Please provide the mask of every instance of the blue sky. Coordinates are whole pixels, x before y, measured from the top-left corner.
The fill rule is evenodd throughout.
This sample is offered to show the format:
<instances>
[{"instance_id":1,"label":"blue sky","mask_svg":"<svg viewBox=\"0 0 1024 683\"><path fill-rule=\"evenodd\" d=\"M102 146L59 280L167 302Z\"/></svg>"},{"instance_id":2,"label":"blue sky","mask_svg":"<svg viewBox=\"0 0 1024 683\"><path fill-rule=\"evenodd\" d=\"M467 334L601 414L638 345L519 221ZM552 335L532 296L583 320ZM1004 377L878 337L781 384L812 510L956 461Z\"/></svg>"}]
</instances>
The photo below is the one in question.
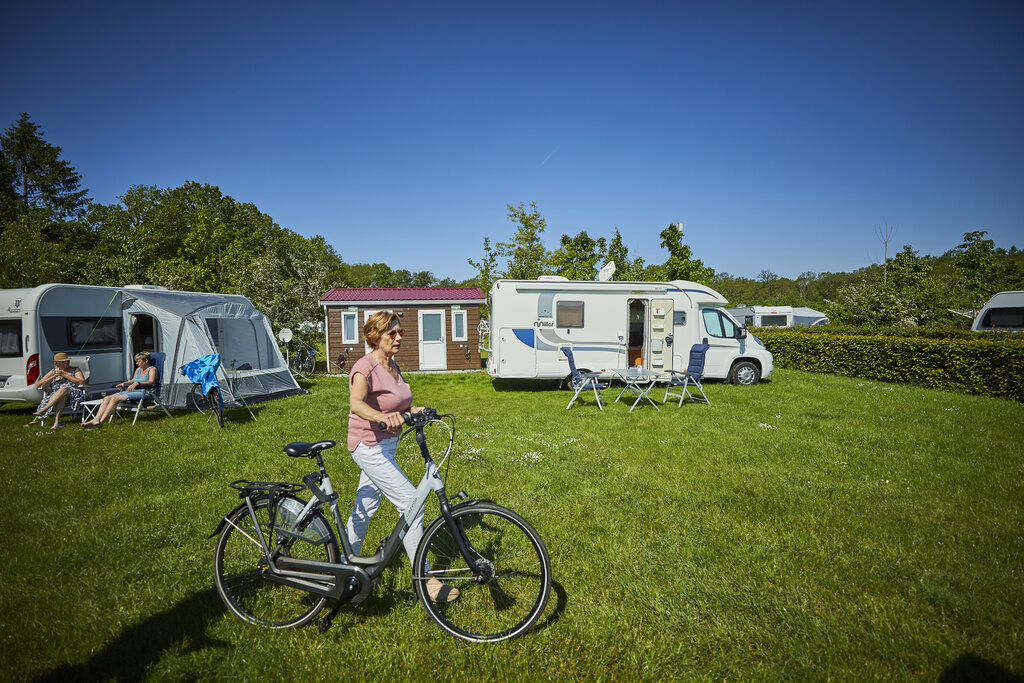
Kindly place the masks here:
<instances>
[{"instance_id":1,"label":"blue sky","mask_svg":"<svg viewBox=\"0 0 1024 683\"><path fill-rule=\"evenodd\" d=\"M1024 2L548 2L544 3L374 2L57 3L45 1L7 6L0 52L5 66L0 87L0 126L7 128L25 110L79 172L93 200L111 204L133 184L173 187L190 180L213 184L303 235L323 234L347 262L374 262L461 279L474 275L467 258L480 259L484 235L496 242L512 235L505 204L535 201L548 222L546 241L553 248L562 233L610 237L618 227L631 251L652 263L665 261L657 233L678 220L695 255L717 270L754 278L763 268L791 278L803 271L848 271L883 259L875 229L885 222L898 227L889 253L909 243L922 254L939 254L959 244L963 232L986 229L999 246L1024 246Z\"/></svg>"}]
</instances>

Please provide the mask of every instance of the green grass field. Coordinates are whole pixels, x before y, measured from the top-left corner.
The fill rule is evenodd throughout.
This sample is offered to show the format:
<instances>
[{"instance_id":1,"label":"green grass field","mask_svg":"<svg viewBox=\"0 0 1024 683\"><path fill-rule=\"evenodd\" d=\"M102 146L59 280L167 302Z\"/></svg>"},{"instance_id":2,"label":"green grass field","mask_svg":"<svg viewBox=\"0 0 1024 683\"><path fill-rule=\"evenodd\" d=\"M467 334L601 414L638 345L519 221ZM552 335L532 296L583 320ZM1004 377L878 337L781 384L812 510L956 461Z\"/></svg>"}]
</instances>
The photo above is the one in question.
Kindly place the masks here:
<instances>
[{"instance_id":1,"label":"green grass field","mask_svg":"<svg viewBox=\"0 0 1024 683\"><path fill-rule=\"evenodd\" d=\"M300 480L310 463L285 457L280 448L289 441L331 438L341 443L327 459L344 498L351 495L358 472L344 449L348 391L344 380L324 378L305 384L310 394L258 405L229 411L223 431L192 412L142 418L134 428L124 419L95 432L23 428L31 408L11 405L0 408L1 531L9 543L0 584L2 678L154 680L443 679L716 679L971 680L972 674L1024 673L1024 405L1002 400L779 369L773 381L750 388L707 384L711 403L636 409L618 402L599 412L592 398L566 412L567 393L531 384L495 385L483 374L411 375L416 401L459 417L456 450L448 466L448 489L496 501L525 515L543 536L551 555L556 586L540 626L515 642L475 646L447 637L414 601L404 554L362 604L345 606L326 635L312 627L276 633L245 624L225 612L213 588L211 531L238 499L227 483L236 478ZM398 516L386 503L369 532L369 553ZM415 482L423 472L411 439L399 449L403 465Z\"/></svg>"}]
</instances>

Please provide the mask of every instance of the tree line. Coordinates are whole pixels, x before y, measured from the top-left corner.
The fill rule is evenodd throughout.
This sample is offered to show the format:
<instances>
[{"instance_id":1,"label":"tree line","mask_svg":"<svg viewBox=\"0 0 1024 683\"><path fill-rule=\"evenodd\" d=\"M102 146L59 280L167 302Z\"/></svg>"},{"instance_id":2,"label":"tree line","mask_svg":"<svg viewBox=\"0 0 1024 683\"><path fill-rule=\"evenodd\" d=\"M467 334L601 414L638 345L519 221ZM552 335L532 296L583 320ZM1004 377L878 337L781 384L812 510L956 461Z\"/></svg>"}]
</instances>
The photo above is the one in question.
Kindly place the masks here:
<instances>
[{"instance_id":1,"label":"tree line","mask_svg":"<svg viewBox=\"0 0 1024 683\"><path fill-rule=\"evenodd\" d=\"M279 326L296 326L300 321L320 319L319 297L332 287L411 287L475 285L487 292L496 278L532 279L542 275L559 275L575 280L594 280L605 263L615 262L614 280L692 280L715 288L733 304L804 305L824 310L836 322L863 325L964 325L969 320L956 312L976 311L994 292L1024 288L1024 251L997 248L984 230L965 233L963 242L940 256L921 256L909 244L886 261L848 273L806 272L795 278L781 278L766 268L754 279L717 271L695 255L683 239L682 225L670 224L656 235L666 261L652 265L630 253L617 228L610 237L592 236L586 231L561 235L554 250L544 246L545 220L535 203L506 206L513 233L503 242L484 238L482 257L468 260L477 275L460 283L427 271L413 272L383 264L348 264L322 236L308 238L281 226L251 203L239 202L212 185L189 182L175 188L135 185L110 206L91 201L76 170L61 155L61 148L47 143L26 112L0 136L0 288L30 287L49 282L102 285L153 284L181 290L232 293L247 296Z\"/></svg>"}]
</instances>

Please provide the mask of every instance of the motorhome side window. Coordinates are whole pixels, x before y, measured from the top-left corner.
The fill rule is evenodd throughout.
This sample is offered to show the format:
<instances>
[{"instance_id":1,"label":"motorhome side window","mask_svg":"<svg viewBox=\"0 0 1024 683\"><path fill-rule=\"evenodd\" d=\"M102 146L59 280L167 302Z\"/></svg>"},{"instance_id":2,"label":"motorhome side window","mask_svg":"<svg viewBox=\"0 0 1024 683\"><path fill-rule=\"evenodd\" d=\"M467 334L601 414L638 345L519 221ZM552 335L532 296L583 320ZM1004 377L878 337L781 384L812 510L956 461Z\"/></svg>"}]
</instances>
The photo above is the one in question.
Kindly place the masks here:
<instances>
[{"instance_id":1,"label":"motorhome side window","mask_svg":"<svg viewBox=\"0 0 1024 683\"><path fill-rule=\"evenodd\" d=\"M69 318L67 324L67 337L70 346L84 348L106 346L121 346L121 331L120 320L115 318Z\"/></svg>"},{"instance_id":2,"label":"motorhome side window","mask_svg":"<svg viewBox=\"0 0 1024 683\"><path fill-rule=\"evenodd\" d=\"M21 337L22 324L20 319L4 320L0 321L0 357L20 357L22 354Z\"/></svg>"},{"instance_id":3,"label":"motorhome side window","mask_svg":"<svg viewBox=\"0 0 1024 683\"><path fill-rule=\"evenodd\" d=\"M559 301L556 305L556 326L567 328L584 328L584 302L580 301Z\"/></svg>"},{"instance_id":4,"label":"motorhome side window","mask_svg":"<svg viewBox=\"0 0 1024 683\"><path fill-rule=\"evenodd\" d=\"M702 311L706 330L709 335L722 338L733 338L737 336L737 330L735 324L729 319L716 310L710 309L706 309Z\"/></svg>"}]
</instances>

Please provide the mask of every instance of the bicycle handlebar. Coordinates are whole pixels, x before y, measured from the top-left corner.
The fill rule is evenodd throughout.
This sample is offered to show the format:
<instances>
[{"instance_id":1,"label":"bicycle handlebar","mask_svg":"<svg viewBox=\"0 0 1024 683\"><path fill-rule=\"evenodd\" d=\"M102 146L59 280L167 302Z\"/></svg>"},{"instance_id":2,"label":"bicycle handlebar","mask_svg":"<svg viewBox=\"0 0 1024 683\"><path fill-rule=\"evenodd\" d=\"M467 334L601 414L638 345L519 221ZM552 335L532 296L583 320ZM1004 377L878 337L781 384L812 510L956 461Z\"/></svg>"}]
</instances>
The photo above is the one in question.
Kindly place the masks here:
<instances>
[{"instance_id":1,"label":"bicycle handlebar","mask_svg":"<svg viewBox=\"0 0 1024 683\"><path fill-rule=\"evenodd\" d=\"M416 428L422 428L436 417L437 411L431 408L424 408L420 413L412 413L408 411L403 413L403 420L406 425ZM377 425L380 430L388 430L387 423L378 420Z\"/></svg>"}]
</instances>

